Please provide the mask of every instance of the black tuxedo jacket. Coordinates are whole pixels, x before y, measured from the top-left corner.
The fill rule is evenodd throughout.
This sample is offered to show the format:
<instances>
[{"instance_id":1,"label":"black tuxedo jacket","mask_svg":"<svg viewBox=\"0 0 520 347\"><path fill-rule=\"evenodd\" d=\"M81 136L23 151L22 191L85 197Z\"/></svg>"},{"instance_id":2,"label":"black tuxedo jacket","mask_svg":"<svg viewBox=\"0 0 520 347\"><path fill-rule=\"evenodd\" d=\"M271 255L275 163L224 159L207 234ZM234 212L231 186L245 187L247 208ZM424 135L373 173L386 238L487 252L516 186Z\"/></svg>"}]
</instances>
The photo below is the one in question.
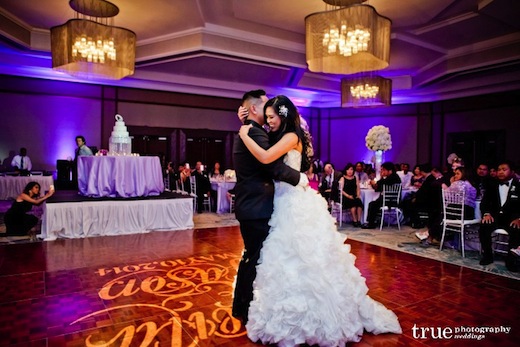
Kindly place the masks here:
<instances>
[{"instance_id":1,"label":"black tuxedo jacket","mask_svg":"<svg viewBox=\"0 0 520 347\"><path fill-rule=\"evenodd\" d=\"M436 179L433 174L429 174L423 182L421 186L416 193L415 200L416 206L420 208L429 209L437 209L442 208L443 203L442 198L442 183L449 185L449 179L448 182L445 176L440 178Z\"/></svg>"},{"instance_id":2,"label":"black tuxedo jacket","mask_svg":"<svg viewBox=\"0 0 520 347\"><path fill-rule=\"evenodd\" d=\"M234 162L237 179L237 183L235 187L235 215L238 220L249 220L270 218L273 211L274 186L273 179L280 181L284 181L296 186L300 179L300 172L291 168L283 163L283 157L270 164L262 164L252 155L238 135L235 139L233 151ZM270 148L268 135L263 128L255 122L249 121L253 126L249 131L249 136L262 148L266 149Z\"/></svg>"},{"instance_id":3,"label":"black tuxedo jacket","mask_svg":"<svg viewBox=\"0 0 520 347\"><path fill-rule=\"evenodd\" d=\"M393 173L386 177L379 180L374 190L377 192L382 192L385 185L390 186L396 184L400 184L401 180L399 176L394 172Z\"/></svg>"},{"instance_id":4,"label":"black tuxedo jacket","mask_svg":"<svg viewBox=\"0 0 520 347\"><path fill-rule=\"evenodd\" d=\"M333 172L333 178L331 183L329 184L327 180L328 175L323 175L319 186L319 192L323 195L321 196L326 196L329 194L324 192L329 189L331 190L330 195L329 197L333 199L334 201L338 202L339 200L339 181L343 174L339 171L335 170Z\"/></svg>"},{"instance_id":5,"label":"black tuxedo jacket","mask_svg":"<svg viewBox=\"0 0 520 347\"><path fill-rule=\"evenodd\" d=\"M510 221L520 217L520 183L517 178L513 178L505 204L501 206L499 191L499 183L494 181L485 192L480 206L482 215L483 217L485 213L489 213L495 219L502 215L503 220Z\"/></svg>"}]
</instances>

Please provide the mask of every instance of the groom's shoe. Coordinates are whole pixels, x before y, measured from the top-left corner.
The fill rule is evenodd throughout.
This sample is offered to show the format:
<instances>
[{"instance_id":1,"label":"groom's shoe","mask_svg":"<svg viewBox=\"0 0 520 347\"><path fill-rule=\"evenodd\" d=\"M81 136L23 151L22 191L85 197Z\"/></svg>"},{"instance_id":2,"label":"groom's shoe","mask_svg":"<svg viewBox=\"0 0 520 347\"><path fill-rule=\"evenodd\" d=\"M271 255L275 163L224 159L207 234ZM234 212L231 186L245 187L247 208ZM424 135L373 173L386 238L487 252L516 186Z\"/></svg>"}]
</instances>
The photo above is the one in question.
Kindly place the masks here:
<instances>
[{"instance_id":1,"label":"groom's shoe","mask_svg":"<svg viewBox=\"0 0 520 347\"><path fill-rule=\"evenodd\" d=\"M364 224L360 227L363 229L375 229L376 227L377 226L373 223L368 223Z\"/></svg>"},{"instance_id":2,"label":"groom's shoe","mask_svg":"<svg viewBox=\"0 0 520 347\"><path fill-rule=\"evenodd\" d=\"M248 320L247 314L243 314L233 311L232 310L232 315L233 317L241 322L243 326L245 326Z\"/></svg>"}]
</instances>

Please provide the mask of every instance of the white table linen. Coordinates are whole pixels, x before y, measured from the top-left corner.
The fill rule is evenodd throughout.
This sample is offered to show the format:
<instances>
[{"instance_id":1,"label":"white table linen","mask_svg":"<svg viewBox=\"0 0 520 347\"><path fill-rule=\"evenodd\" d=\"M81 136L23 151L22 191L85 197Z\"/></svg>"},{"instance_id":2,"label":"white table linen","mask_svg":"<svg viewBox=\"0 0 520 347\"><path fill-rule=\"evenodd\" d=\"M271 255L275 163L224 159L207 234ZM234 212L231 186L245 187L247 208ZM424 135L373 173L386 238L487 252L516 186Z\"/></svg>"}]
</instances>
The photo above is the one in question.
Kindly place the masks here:
<instances>
[{"instance_id":1,"label":"white table linen","mask_svg":"<svg viewBox=\"0 0 520 347\"><path fill-rule=\"evenodd\" d=\"M211 180L211 189L217 191L216 204L216 211L218 214L229 213L229 201L227 197L227 192L235 187L236 182L228 181L219 181Z\"/></svg>"},{"instance_id":2,"label":"white table linen","mask_svg":"<svg viewBox=\"0 0 520 347\"><path fill-rule=\"evenodd\" d=\"M52 176L0 176L0 200L16 199L17 196L23 192L23 190L28 183L34 181L40 184L40 188L41 195L45 194L46 192L50 190L50 186L54 184Z\"/></svg>"},{"instance_id":3,"label":"white table linen","mask_svg":"<svg viewBox=\"0 0 520 347\"><path fill-rule=\"evenodd\" d=\"M135 197L156 196L161 194L164 190L164 182L159 157L111 156L82 156L78 158L78 187L81 194L85 196L96 197Z\"/></svg>"}]
</instances>

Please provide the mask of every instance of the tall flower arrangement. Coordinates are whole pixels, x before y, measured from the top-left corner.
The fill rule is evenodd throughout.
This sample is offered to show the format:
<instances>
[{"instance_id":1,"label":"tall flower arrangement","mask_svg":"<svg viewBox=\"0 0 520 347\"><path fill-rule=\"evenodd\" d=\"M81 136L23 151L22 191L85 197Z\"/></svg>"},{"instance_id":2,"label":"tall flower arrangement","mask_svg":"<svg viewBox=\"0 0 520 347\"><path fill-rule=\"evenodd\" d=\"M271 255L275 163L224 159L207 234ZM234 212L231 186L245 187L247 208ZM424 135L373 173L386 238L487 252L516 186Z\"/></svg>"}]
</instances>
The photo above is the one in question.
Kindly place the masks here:
<instances>
[{"instance_id":1,"label":"tall flower arrangement","mask_svg":"<svg viewBox=\"0 0 520 347\"><path fill-rule=\"evenodd\" d=\"M381 125L378 125L373 127L369 130L365 139L366 141L366 146L369 150L376 151L386 151L392 149L392 142L389 128Z\"/></svg>"}]
</instances>

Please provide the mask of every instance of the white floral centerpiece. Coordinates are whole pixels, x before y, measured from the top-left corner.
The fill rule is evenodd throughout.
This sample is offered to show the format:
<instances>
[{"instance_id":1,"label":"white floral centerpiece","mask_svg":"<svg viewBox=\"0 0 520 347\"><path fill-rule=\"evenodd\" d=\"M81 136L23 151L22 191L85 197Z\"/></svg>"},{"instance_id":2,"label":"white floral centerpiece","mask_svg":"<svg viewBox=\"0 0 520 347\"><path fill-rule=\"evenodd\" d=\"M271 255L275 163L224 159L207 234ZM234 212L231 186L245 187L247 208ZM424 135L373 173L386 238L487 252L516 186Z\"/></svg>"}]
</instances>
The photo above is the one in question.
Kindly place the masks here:
<instances>
[{"instance_id":1,"label":"white floral centerpiece","mask_svg":"<svg viewBox=\"0 0 520 347\"><path fill-rule=\"evenodd\" d=\"M236 174L235 170L230 169L226 169L228 170L225 170L224 175L226 181L236 181Z\"/></svg>"},{"instance_id":2,"label":"white floral centerpiece","mask_svg":"<svg viewBox=\"0 0 520 347\"><path fill-rule=\"evenodd\" d=\"M379 180L381 177L381 166L383 159L383 152L392 149L392 144L391 137L389 128L381 125L378 125L373 127L369 130L365 139L366 143L366 147L370 150L374 151L374 156L376 176L376 180Z\"/></svg>"},{"instance_id":3,"label":"white floral centerpiece","mask_svg":"<svg viewBox=\"0 0 520 347\"><path fill-rule=\"evenodd\" d=\"M373 151L386 151L392 149L392 142L389 128L381 125L378 125L373 127L369 130L365 139L367 148Z\"/></svg>"}]
</instances>

